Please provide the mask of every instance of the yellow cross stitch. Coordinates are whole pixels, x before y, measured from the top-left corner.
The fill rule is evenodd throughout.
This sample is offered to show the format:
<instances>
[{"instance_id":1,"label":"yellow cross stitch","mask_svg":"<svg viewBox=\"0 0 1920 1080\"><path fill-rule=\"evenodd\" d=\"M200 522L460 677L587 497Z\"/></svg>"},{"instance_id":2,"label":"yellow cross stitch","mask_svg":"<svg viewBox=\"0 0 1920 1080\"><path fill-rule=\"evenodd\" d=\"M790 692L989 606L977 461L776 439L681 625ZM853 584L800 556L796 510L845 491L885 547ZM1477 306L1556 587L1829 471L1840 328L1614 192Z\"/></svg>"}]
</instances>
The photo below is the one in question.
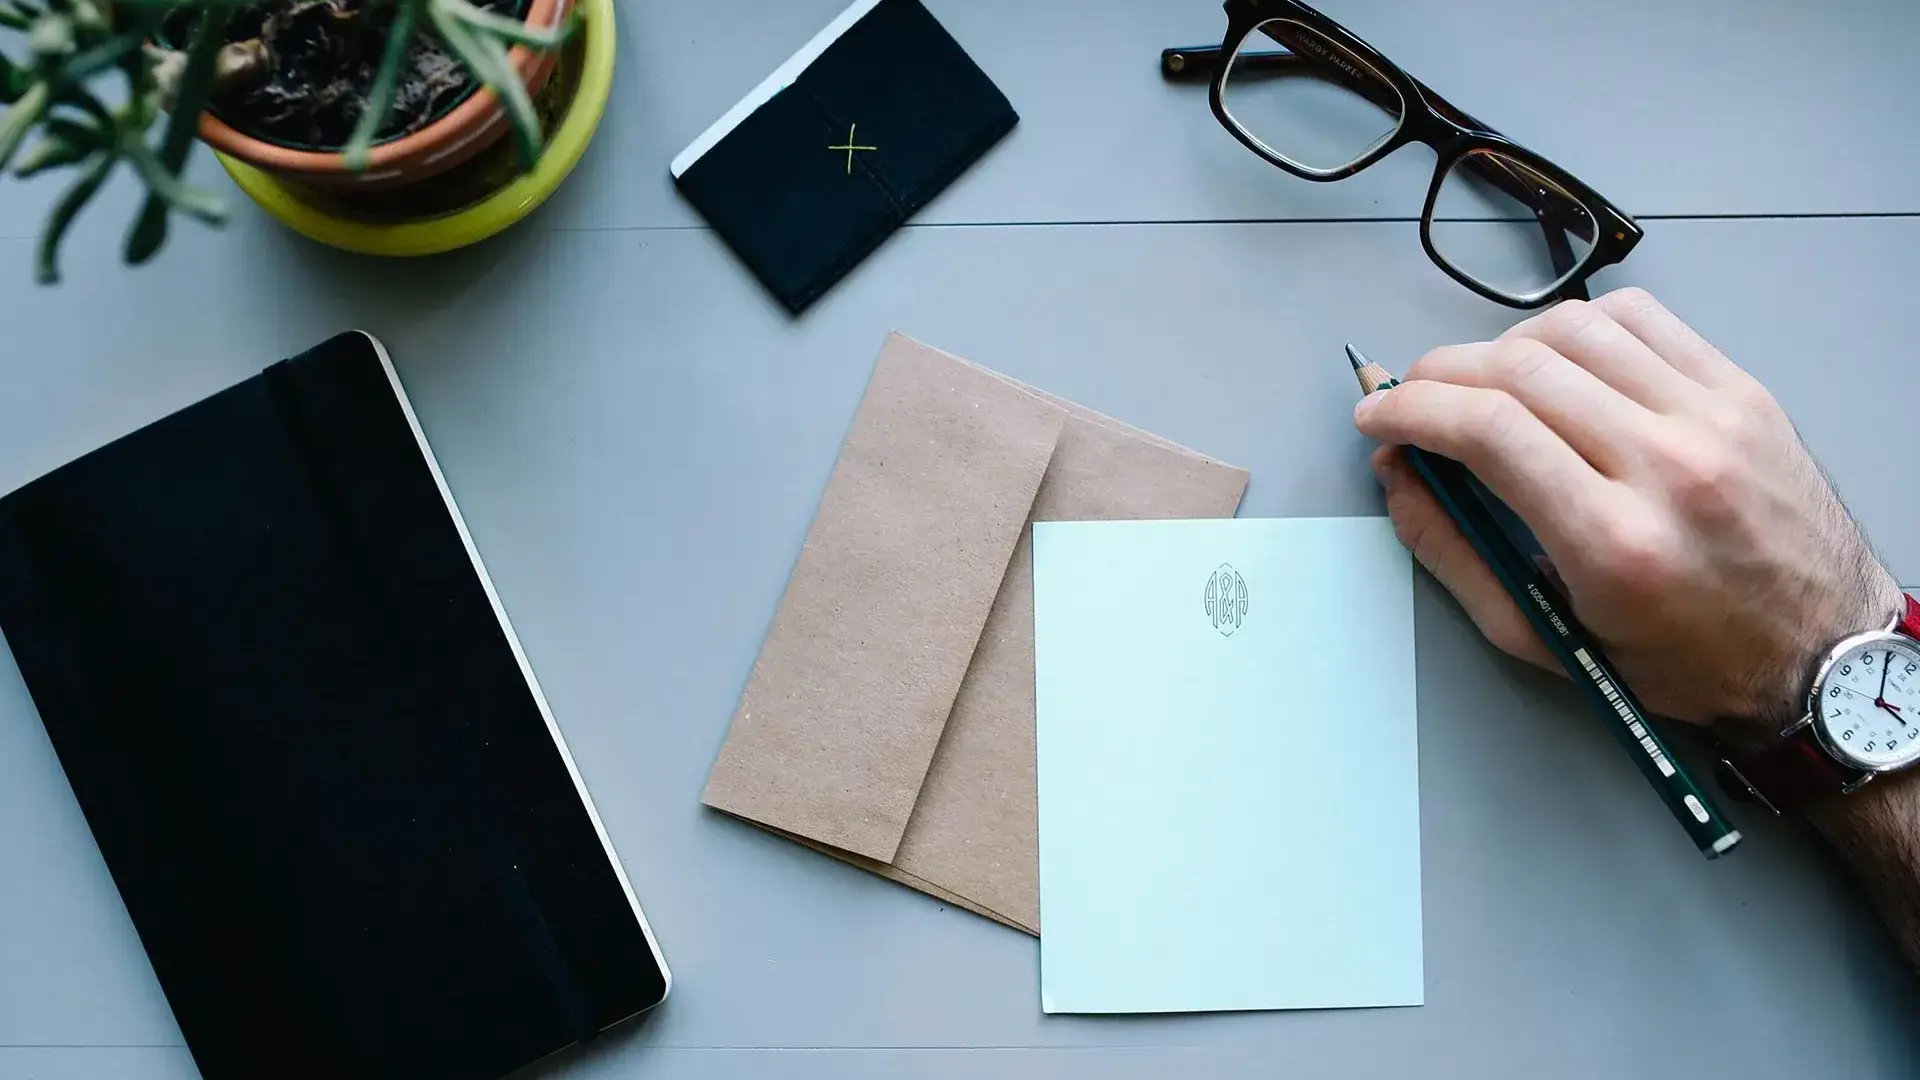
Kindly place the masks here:
<instances>
[{"instance_id":1,"label":"yellow cross stitch","mask_svg":"<svg viewBox=\"0 0 1920 1080\"><path fill-rule=\"evenodd\" d=\"M854 143L854 135L857 125L850 124L849 132L845 145L828 146L829 151L846 151L847 160L846 167L847 175L851 175L851 169L854 151L877 151L877 147L869 145L859 145Z\"/></svg>"}]
</instances>

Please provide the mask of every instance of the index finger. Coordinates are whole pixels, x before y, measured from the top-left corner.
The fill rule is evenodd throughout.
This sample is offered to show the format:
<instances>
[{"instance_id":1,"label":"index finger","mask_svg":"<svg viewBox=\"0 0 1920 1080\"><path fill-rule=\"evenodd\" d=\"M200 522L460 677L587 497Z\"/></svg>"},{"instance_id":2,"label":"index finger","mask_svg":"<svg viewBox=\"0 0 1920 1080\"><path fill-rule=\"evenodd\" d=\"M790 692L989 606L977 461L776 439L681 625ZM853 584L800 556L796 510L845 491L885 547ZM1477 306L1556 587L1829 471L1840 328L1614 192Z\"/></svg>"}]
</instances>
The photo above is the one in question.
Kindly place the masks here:
<instances>
[{"instance_id":1,"label":"index finger","mask_svg":"<svg viewBox=\"0 0 1920 1080\"><path fill-rule=\"evenodd\" d=\"M1365 398L1356 410L1356 425L1364 434L1382 441L1410 445L1460 461L1528 524L1549 551L1562 550L1570 539L1587 534L1612 502L1613 484L1538 417L1506 392L1428 380L1414 380Z\"/></svg>"}]
</instances>

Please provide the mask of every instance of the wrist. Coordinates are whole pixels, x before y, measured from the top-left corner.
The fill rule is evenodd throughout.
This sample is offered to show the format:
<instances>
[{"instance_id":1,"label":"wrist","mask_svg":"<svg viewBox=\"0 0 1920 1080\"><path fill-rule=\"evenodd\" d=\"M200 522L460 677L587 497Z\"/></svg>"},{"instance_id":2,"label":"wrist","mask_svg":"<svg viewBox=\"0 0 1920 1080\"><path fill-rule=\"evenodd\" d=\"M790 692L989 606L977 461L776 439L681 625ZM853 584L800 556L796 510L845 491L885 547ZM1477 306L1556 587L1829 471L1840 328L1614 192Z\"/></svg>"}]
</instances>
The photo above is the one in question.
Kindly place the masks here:
<instances>
[{"instance_id":1,"label":"wrist","mask_svg":"<svg viewBox=\"0 0 1920 1080\"><path fill-rule=\"evenodd\" d=\"M1872 836L1910 831L1913 823L1920 820L1920 769L1880 776L1850 795L1810 803L1804 811L1808 821L1831 842L1845 850Z\"/></svg>"},{"instance_id":2,"label":"wrist","mask_svg":"<svg viewBox=\"0 0 1920 1080\"><path fill-rule=\"evenodd\" d=\"M1907 772L1885 775L1845 798L1821 800L1806 807L1806 818L1831 848L1851 867L1909 959L1920 965L1920 890L1914 887L1920 879L1920 786L1920 769Z\"/></svg>"},{"instance_id":3,"label":"wrist","mask_svg":"<svg viewBox=\"0 0 1920 1080\"><path fill-rule=\"evenodd\" d=\"M1793 625L1784 628L1782 639L1790 644L1756 677L1752 701L1715 723L1716 734L1734 747L1747 751L1759 750L1779 740L1781 733L1806 715L1812 681L1823 660L1842 639L1864 631L1888 629L1905 613L1905 598L1893 576L1875 562L1854 590L1829 598L1814 611L1800 614Z\"/></svg>"}]
</instances>

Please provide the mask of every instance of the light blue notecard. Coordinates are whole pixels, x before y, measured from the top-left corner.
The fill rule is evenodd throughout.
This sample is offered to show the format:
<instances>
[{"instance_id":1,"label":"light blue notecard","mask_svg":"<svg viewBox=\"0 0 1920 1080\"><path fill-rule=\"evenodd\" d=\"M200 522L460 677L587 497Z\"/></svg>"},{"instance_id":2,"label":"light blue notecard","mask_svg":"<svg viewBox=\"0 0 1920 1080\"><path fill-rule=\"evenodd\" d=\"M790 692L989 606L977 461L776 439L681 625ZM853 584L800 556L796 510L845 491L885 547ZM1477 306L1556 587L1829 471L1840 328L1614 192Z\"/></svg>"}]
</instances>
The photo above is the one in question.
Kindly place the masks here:
<instances>
[{"instance_id":1,"label":"light blue notecard","mask_svg":"<svg viewBox=\"0 0 1920 1080\"><path fill-rule=\"evenodd\" d=\"M1132 1013L1414 1005L1424 1002L1411 560L1383 518L1320 519L1041 523L1034 526L1042 1005L1047 1013Z\"/></svg>"}]
</instances>

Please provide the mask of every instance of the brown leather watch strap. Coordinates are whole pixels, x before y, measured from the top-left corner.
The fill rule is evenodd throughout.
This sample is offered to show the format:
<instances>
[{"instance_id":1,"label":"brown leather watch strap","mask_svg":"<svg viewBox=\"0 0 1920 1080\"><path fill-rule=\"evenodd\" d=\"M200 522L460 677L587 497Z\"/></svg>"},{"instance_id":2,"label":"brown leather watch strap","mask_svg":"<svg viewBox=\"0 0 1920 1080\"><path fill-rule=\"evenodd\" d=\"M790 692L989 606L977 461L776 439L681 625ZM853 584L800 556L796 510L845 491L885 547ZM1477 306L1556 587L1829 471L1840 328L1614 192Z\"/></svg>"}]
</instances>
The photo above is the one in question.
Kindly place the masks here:
<instances>
[{"instance_id":1,"label":"brown leather watch strap","mask_svg":"<svg viewBox=\"0 0 1920 1080\"><path fill-rule=\"evenodd\" d=\"M1812 724L1807 724L1767 749L1735 759L1722 759L1715 768L1716 778L1724 791L1736 801L1758 801L1781 814L1800 808L1820 798L1845 792L1866 775L1838 761L1819 745ZM1892 629L1920 640L1920 601L1903 593L1905 608Z\"/></svg>"}]
</instances>

